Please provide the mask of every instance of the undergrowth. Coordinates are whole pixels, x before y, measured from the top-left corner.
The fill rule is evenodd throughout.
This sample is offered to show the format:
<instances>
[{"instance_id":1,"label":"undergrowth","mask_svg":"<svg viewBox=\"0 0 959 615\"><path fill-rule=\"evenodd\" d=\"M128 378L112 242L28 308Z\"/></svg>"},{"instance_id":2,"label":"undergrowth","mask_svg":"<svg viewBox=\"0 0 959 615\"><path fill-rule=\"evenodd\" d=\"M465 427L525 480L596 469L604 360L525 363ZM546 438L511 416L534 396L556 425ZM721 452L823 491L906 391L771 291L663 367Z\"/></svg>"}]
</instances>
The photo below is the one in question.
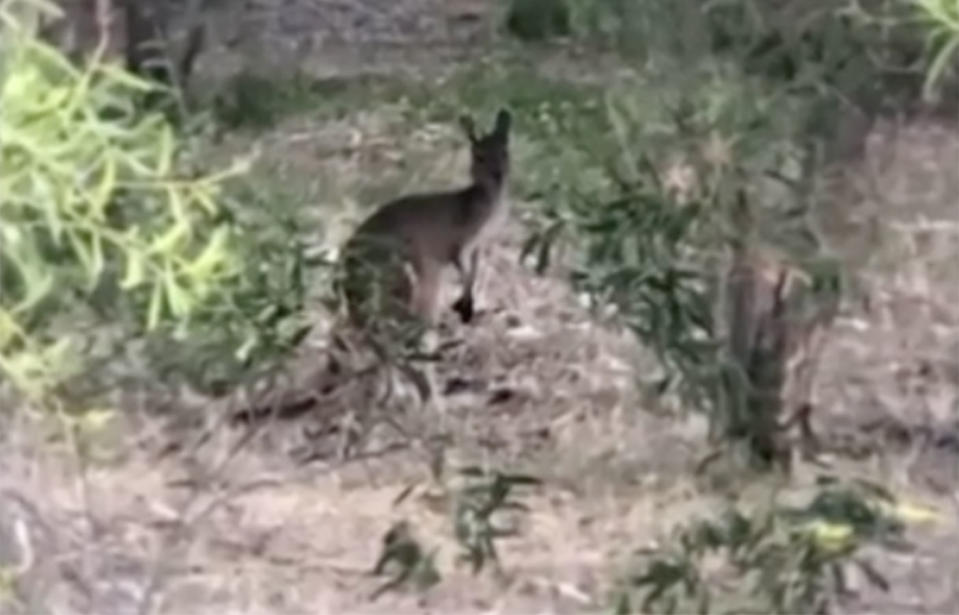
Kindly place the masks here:
<instances>
[{"instance_id":1,"label":"undergrowth","mask_svg":"<svg viewBox=\"0 0 959 615\"><path fill-rule=\"evenodd\" d=\"M639 555L642 561L614 600L616 613L684 613L759 613L832 612L853 594L847 579L852 569L881 591L888 591L890 584L865 553L870 545L881 545L901 550L909 547L903 537L904 524L895 516L895 498L884 489L874 484L825 476L819 480L820 488L800 505L785 503L774 496L768 504L750 509L734 505L715 517L700 519L676 528L664 547L645 550Z\"/></svg>"}]
</instances>

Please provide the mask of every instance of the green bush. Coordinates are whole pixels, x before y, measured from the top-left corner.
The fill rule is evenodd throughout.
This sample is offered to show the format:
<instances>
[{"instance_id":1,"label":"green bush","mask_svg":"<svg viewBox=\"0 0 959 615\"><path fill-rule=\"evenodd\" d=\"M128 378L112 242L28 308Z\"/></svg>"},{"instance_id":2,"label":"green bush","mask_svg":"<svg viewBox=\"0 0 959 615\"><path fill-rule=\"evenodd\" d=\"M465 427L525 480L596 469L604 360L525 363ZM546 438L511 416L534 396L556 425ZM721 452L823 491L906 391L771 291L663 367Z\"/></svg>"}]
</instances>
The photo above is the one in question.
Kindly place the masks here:
<instances>
[{"instance_id":1,"label":"green bush","mask_svg":"<svg viewBox=\"0 0 959 615\"><path fill-rule=\"evenodd\" d=\"M850 569L858 569L869 583L885 591L890 584L862 552L870 545L903 545L904 524L897 515L895 499L879 487L858 481L843 481L827 476L801 507L774 501L766 510L749 510L732 506L716 520L698 520L677 528L667 546L643 552L640 570L628 580L616 599L616 613L632 613L639 604L643 613L798 613L830 613L848 593L847 575Z\"/></svg>"},{"instance_id":2,"label":"green bush","mask_svg":"<svg viewBox=\"0 0 959 615\"><path fill-rule=\"evenodd\" d=\"M191 329L195 334L188 336L176 335L176 322L167 322L156 335L148 336L145 352L149 365L166 384L183 381L202 393L216 394L230 390L251 376L267 374L278 368L310 331L312 323L306 309L310 289L329 289L331 270L325 256L312 249L302 230L314 228L302 218L303 196L265 177L265 173L254 171L244 178L231 182L221 197L222 208L228 214L235 238L233 253L236 275L228 286L221 288L215 301L208 301L191 315Z\"/></svg>"},{"instance_id":3,"label":"green bush","mask_svg":"<svg viewBox=\"0 0 959 615\"><path fill-rule=\"evenodd\" d=\"M9 0L0 4L0 57L4 58L0 86L0 257L0 374L22 391L41 399L53 394L66 379L84 370L85 343L80 323L89 316L148 333L171 321L182 336L188 329L193 315L224 287L237 270L231 252L233 232L218 201L222 183L229 176L242 170L239 164L222 172L202 176L192 167L172 128L161 115L139 113L136 102L154 87L102 58L100 49L83 68L75 67L56 50L40 41L18 16L39 6L25 0Z\"/></svg>"},{"instance_id":4,"label":"green bush","mask_svg":"<svg viewBox=\"0 0 959 615\"><path fill-rule=\"evenodd\" d=\"M925 35L925 47L927 67L923 90L925 97L931 97L946 83L959 77L959 3L955 0L908 0L915 10L915 18Z\"/></svg>"},{"instance_id":5,"label":"green bush","mask_svg":"<svg viewBox=\"0 0 959 615\"><path fill-rule=\"evenodd\" d=\"M560 240L575 246L571 278L575 286L589 295L596 306L615 306L617 320L630 328L659 357L663 372L649 385L660 393L677 393L687 406L707 413L723 435L752 436L749 425L761 425L737 407L740 394L730 378L725 336L726 321L718 317L725 270L735 245L773 251L791 265L807 272L815 288L834 289L836 270L823 251L814 223L821 202L815 189L816 149L804 146L802 128L810 106L801 94L766 89L766 82L729 64L713 64L685 74L670 72L610 88L606 96L604 126L564 134L565 157L577 153L578 170L561 181L542 186L544 207L522 254L549 260L553 244ZM743 212L753 221L748 229L742 223ZM544 165L562 164L552 157Z\"/></svg>"},{"instance_id":6,"label":"green bush","mask_svg":"<svg viewBox=\"0 0 959 615\"><path fill-rule=\"evenodd\" d=\"M919 93L925 64L929 87L954 68L956 52L957 11L954 0L874 0L839 2L831 0L790 0L783 2L669 0L572 0L565 2L538 2L531 0L510 0L506 12L506 30L522 40L540 40L560 33L572 36L577 43L616 52L653 68L674 63L675 70L693 70L699 62L719 59L736 63L747 72L782 82L804 83L809 88L830 88L844 100L876 111L892 97L896 102ZM568 24L559 29L554 23Z\"/></svg>"},{"instance_id":7,"label":"green bush","mask_svg":"<svg viewBox=\"0 0 959 615\"><path fill-rule=\"evenodd\" d=\"M527 41L540 41L555 37L568 35L571 31L569 3L564 0L511 0L506 17L506 25L508 32L520 39Z\"/></svg>"},{"instance_id":8,"label":"green bush","mask_svg":"<svg viewBox=\"0 0 959 615\"><path fill-rule=\"evenodd\" d=\"M958 21L952 1L834 3L830 2L631 2L624 0L593 0L571 4L573 32L646 60L640 77L609 86L599 114L564 112L562 103L544 102L526 122L542 129L535 147L542 155L529 155L522 190L545 203L522 256L536 256L538 270L546 267L558 242L578 247L571 280L600 306L615 306L618 317L657 353L664 371L654 390L678 392L687 405L708 413L719 433L749 441L756 426L776 424L756 416L757 383L742 378L743 365L733 365L724 329L730 326L715 310L723 298L723 272L736 250L772 254L786 269L797 270L805 288L792 297L780 331L828 322L828 313L836 307L844 275L816 230L823 215L838 215L821 190L825 170L846 152L855 151L867 132L845 130L850 117L870 119L881 111L913 102L920 92L923 27L927 32L926 87L951 73ZM770 382L790 377L769 371Z\"/></svg>"}]
</instances>

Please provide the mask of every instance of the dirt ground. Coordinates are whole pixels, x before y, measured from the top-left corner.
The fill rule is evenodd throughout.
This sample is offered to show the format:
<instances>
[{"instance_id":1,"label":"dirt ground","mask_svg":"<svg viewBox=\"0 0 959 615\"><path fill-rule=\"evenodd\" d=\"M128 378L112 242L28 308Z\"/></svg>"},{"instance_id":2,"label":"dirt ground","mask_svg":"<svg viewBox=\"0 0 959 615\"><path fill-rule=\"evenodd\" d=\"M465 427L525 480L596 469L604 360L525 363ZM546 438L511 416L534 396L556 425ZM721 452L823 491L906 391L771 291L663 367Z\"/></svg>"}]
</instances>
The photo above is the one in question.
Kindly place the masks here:
<instances>
[{"instance_id":1,"label":"dirt ground","mask_svg":"<svg viewBox=\"0 0 959 615\"><path fill-rule=\"evenodd\" d=\"M605 609L612 583L640 548L658 545L678 523L711 510L721 498L708 492L691 470L704 452L705 425L700 417L675 414L644 396L633 378L652 366L651 356L624 331L594 319L558 275L537 276L518 264L523 203L514 203L514 219L495 239L481 285L478 323L449 326L460 342L436 375L449 390L440 409L411 410L395 421L417 436L414 446L375 449L344 463L318 453L308 420L270 424L251 432L222 424L222 407L196 395L164 401L166 411L157 413L154 399L120 396L124 412L107 421L84 457L46 418L3 413L0 440L0 569L15 568L21 605L0 603L0 612L178 613L199 612L354 613L579 613ZM870 552L892 584L885 594L852 577L853 598L843 607L850 613L944 613L959 606L959 276L959 130L941 118L880 121L869 135L862 157L846 164L836 185L839 220L829 231L835 249L862 271L827 343L816 394L815 427L836 453L828 460L847 473L881 482L907 501L937 511L935 520L910 526L911 552ZM266 67L295 62L318 74L444 70L492 45L490 2L429 0L329 1L259 2L218 18L221 47L203 58L207 71L264 62ZM459 551L450 526L449 505L429 471L439 454L448 468L471 464L534 475L544 482L523 496L530 512L516 517L517 535L500 541L502 573L473 575L453 561ZM290 166L303 175L330 177L359 174L354 159L315 153L354 137L342 124L317 125L300 116L283 122L268 136L267 158L293 160ZM422 543L435 549L443 581L427 592L401 591L370 597L385 579L371 575L386 532L399 518L409 521ZM462 151L416 176L417 181L451 184L464 176ZM390 111L363 119L367 137L393 138ZM817 468L799 465L796 488L812 483ZM435 143L435 127L421 127L419 147ZM396 505L395 499L411 485L412 495ZM391 427L384 423L381 441L390 442ZM543 66L563 65L560 55ZM243 148L239 138L223 148Z\"/></svg>"}]
</instances>

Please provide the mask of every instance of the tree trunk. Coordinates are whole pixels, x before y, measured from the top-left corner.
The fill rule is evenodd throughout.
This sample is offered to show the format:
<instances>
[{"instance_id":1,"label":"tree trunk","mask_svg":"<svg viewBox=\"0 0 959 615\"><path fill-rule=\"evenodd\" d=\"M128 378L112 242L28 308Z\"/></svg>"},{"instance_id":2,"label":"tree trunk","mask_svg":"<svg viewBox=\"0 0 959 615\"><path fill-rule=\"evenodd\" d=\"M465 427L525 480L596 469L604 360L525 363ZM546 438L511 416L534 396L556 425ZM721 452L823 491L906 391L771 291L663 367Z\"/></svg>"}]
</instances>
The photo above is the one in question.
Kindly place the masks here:
<instances>
[{"instance_id":1,"label":"tree trunk","mask_svg":"<svg viewBox=\"0 0 959 615\"><path fill-rule=\"evenodd\" d=\"M734 443L744 444L751 462L764 469L776 466L788 470L791 465L793 444L789 431L793 426L799 430L802 446L807 449L813 444L809 418L814 408L813 395L816 368L825 340L825 333L838 310L839 294L838 279L833 271L804 272L768 255L761 255L751 245L735 247L732 267L726 277L727 313L727 339L726 354L729 365L722 402L719 407L714 434Z\"/></svg>"}]
</instances>

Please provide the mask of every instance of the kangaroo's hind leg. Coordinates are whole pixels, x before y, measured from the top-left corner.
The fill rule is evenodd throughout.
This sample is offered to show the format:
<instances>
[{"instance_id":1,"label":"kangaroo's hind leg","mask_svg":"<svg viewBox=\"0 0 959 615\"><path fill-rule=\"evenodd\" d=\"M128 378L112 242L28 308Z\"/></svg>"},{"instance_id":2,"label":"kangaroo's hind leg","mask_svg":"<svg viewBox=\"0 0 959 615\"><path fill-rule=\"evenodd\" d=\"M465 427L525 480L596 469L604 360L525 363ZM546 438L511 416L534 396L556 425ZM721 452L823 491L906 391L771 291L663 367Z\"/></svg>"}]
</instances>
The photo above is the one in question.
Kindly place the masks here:
<instances>
[{"instance_id":1,"label":"kangaroo's hind leg","mask_svg":"<svg viewBox=\"0 0 959 615\"><path fill-rule=\"evenodd\" d=\"M460 275L463 288L460 296L451 307L460 317L463 323L470 323L475 315L474 296L474 288L478 269L479 251L477 247L473 247L468 250L464 249L458 252L453 259L453 263Z\"/></svg>"}]
</instances>

